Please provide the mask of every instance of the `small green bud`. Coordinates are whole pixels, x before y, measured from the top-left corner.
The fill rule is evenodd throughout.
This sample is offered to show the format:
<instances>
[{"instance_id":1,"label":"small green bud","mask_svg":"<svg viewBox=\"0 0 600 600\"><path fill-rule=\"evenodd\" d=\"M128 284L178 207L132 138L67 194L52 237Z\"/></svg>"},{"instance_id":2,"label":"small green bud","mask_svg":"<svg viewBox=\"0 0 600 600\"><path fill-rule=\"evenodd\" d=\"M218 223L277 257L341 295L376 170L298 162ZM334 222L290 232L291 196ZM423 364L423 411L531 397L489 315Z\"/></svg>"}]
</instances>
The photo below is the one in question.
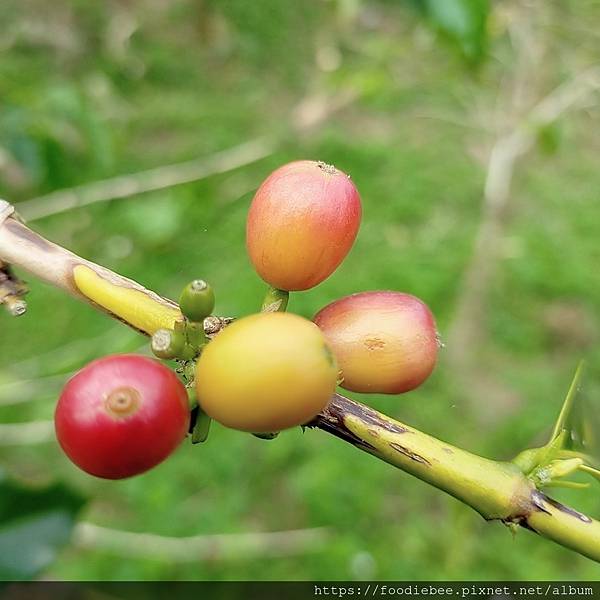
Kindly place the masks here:
<instances>
[{"instance_id":1,"label":"small green bud","mask_svg":"<svg viewBox=\"0 0 600 600\"><path fill-rule=\"evenodd\" d=\"M579 458L574 458L572 459L552 461L549 466L550 475L552 480L567 476L578 470L583 464L583 460Z\"/></svg>"},{"instance_id":2,"label":"small green bud","mask_svg":"<svg viewBox=\"0 0 600 600\"><path fill-rule=\"evenodd\" d=\"M151 348L153 353L158 357L164 359L171 359L178 358L183 354L185 343L185 338L181 332L164 329L158 329L153 335L151 339Z\"/></svg>"},{"instance_id":3,"label":"small green bud","mask_svg":"<svg viewBox=\"0 0 600 600\"><path fill-rule=\"evenodd\" d=\"M203 280L198 279L189 283L182 291L179 301L180 308L183 314L191 321L201 323L204 319L211 314L214 308L215 300L214 293L210 285Z\"/></svg>"}]
</instances>

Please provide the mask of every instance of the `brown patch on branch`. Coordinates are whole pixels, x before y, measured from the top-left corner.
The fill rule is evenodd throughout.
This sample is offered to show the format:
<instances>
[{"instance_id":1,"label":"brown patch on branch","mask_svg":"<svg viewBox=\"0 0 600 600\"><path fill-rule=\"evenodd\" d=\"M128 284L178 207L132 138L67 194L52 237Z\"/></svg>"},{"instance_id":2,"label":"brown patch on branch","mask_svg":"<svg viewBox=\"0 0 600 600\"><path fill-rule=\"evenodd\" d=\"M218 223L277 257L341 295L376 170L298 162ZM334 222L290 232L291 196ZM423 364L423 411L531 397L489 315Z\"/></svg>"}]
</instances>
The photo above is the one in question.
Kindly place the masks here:
<instances>
[{"instance_id":1,"label":"brown patch on branch","mask_svg":"<svg viewBox=\"0 0 600 600\"><path fill-rule=\"evenodd\" d=\"M570 507L566 506L559 502L547 496L543 493L537 490L532 493L532 501L534 505L538 510L550 514L549 511L545 508L544 503L546 503L555 508L585 523L592 523L592 519L586 515L579 512Z\"/></svg>"},{"instance_id":2,"label":"brown patch on branch","mask_svg":"<svg viewBox=\"0 0 600 600\"><path fill-rule=\"evenodd\" d=\"M411 451L407 448L395 442L391 442L389 445L395 450L403 455L416 462L427 466L431 466L431 463L426 459L420 455Z\"/></svg>"},{"instance_id":3,"label":"brown patch on branch","mask_svg":"<svg viewBox=\"0 0 600 600\"><path fill-rule=\"evenodd\" d=\"M527 506L522 506L520 510L509 516L500 520L507 526L517 525L538 534L540 533L531 525L530 520L532 514L537 511L551 516L552 512L545 506L548 505L586 524L592 524L593 520L589 517L549 497L541 491L534 489L528 499Z\"/></svg>"},{"instance_id":4,"label":"brown patch on branch","mask_svg":"<svg viewBox=\"0 0 600 600\"><path fill-rule=\"evenodd\" d=\"M370 426L369 433L375 437L378 435L377 428L383 429L390 432L400 434L407 433L408 430L395 423L384 418L377 411L338 394L334 394L328 406L312 421L305 426L312 428L319 428L369 452L377 450L371 444L359 437L347 427L346 420L349 416L353 416Z\"/></svg>"},{"instance_id":5,"label":"brown patch on branch","mask_svg":"<svg viewBox=\"0 0 600 600\"><path fill-rule=\"evenodd\" d=\"M345 416L349 413L345 408L347 403L352 403L352 401L335 393L330 403L315 419L306 425L308 428L319 428L353 445L369 452L376 450L373 446L360 438L346 427Z\"/></svg>"},{"instance_id":6,"label":"brown patch on branch","mask_svg":"<svg viewBox=\"0 0 600 600\"><path fill-rule=\"evenodd\" d=\"M400 434L407 433L409 430L401 426L396 422L383 418L381 414L374 410L360 403L354 401L339 394L334 394L333 398L322 414L333 413L337 412L343 415L352 415L357 417L366 424L378 427L387 431Z\"/></svg>"}]
</instances>

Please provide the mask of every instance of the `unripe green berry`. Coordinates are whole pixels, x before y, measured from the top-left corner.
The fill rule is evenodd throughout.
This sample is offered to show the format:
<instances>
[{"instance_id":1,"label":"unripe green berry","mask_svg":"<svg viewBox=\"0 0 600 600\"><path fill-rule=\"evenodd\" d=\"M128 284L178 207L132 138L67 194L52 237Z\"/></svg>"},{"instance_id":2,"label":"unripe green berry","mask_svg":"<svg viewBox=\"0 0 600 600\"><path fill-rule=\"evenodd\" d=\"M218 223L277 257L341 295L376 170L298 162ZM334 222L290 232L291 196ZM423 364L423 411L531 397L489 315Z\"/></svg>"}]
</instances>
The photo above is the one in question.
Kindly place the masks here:
<instances>
[{"instance_id":1,"label":"unripe green berry","mask_svg":"<svg viewBox=\"0 0 600 600\"><path fill-rule=\"evenodd\" d=\"M179 300L180 308L182 312L190 321L197 322L202 322L205 318L211 314L214 308L215 300L214 292L209 284L202 280L198 279L189 283L183 290Z\"/></svg>"}]
</instances>

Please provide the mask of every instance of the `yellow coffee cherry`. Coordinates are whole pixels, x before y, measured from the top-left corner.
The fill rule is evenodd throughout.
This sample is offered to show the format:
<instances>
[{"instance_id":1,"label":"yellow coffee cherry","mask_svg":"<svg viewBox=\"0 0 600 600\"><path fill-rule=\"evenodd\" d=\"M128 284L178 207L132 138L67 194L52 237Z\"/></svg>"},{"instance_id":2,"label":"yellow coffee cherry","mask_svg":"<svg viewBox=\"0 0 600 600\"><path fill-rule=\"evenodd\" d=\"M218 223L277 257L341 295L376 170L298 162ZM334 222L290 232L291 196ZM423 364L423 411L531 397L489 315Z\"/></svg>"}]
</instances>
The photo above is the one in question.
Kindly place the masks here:
<instances>
[{"instance_id":1,"label":"yellow coffee cherry","mask_svg":"<svg viewBox=\"0 0 600 600\"><path fill-rule=\"evenodd\" d=\"M312 322L299 316L287 313L261 313L240 319L221 331L205 348L197 364L195 382L198 400L203 411L227 427L257 433L277 431L309 422L326 406L335 390L338 371L335 361L319 328Z\"/></svg>"}]
</instances>

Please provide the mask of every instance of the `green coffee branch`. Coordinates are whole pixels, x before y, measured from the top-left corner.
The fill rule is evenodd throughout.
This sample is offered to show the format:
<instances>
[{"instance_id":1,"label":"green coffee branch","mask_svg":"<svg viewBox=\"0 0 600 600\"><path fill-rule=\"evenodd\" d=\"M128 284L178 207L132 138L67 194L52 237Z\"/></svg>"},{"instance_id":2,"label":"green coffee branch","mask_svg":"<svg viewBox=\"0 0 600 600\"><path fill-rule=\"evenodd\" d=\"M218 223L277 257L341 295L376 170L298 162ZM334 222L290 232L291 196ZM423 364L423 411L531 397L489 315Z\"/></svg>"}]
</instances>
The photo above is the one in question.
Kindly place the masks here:
<instances>
[{"instance_id":1,"label":"green coffee branch","mask_svg":"<svg viewBox=\"0 0 600 600\"><path fill-rule=\"evenodd\" d=\"M592 559L600 562L600 522L550 498L541 489L546 481L540 476L560 478L575 469L598 475L582 455L562 449L564 413L559 419L548 446L522 453L514 462L500 462L484 458L445 443L359 403L335 393L328 405L307 427L320 429L444 491L471 507L487 520L498 520L512 528L525 528ZM22 269L50 284L58 287L149 337L160 329L172 329L182 317L177 304L103 267L82 258L40 236L18 220L11 204L0 200L0 301L9 307L23 300L25 289L11 267ZM231 320L212 316L203 321L205 332L210 338ZM570 394L565 405L566 410L574 394Z\"/></svg>"}]
</instances>

